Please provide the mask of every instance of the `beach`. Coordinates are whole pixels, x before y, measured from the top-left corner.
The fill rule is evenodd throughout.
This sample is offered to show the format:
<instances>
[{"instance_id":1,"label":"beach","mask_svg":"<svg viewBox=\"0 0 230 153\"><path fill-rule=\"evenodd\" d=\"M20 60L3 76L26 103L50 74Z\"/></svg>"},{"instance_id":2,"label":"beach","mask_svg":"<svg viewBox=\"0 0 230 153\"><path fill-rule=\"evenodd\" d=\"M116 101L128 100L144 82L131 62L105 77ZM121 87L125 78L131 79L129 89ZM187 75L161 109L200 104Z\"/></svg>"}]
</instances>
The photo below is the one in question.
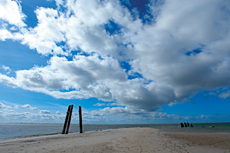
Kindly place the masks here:
<instances>
[{"instance_id":1,"label":"beach","mask_svg":"<svg viewBox=\"0 0 230 153\"><path fill-rule=\"evenodd\" d=\"M85 153L123 153L151 153L155 152L164 153L172 152L179 153L186 153L184 152L195 153L226 153L230 152L230 133L177 133L161 132L160 130L152 128L125 128L121 129L117 129L98 131L83 133L71 133L67 135L61 135L61 134L45 136L13 139L4 139L0 140L0 153L27 152L27 153L34 152L61 153L70 153L74 152Z\"/></svg>"}]
</instances>

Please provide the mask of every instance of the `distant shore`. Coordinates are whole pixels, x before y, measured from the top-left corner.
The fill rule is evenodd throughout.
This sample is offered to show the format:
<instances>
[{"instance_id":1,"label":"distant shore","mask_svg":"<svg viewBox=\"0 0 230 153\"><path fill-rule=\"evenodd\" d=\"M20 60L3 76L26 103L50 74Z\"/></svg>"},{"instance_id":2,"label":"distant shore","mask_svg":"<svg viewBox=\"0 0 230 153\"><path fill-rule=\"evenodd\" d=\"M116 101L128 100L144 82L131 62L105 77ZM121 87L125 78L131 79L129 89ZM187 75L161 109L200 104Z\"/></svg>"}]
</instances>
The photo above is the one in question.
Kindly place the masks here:
<instances>
[{"instance_id":1,"label":"distant shore","mask_svg":"<svg viewBox=\"0 0 230 153\"><path fill-rule=\"evenodd\" d=\"M46 152L50 153L73 152L92 152L99 153L106 152L113 153L128 152L133 153L148 152L146 153L159 152L165 153L170 152L184 152L215 153L230 152L230 133L195 133L191 134L185 133L178 133L160 132L160 130L151 128L122 128L124 129L105 130L101 131L89 132L80 134L78 133L71 133L67 135L61 135L61 134L45 136L14 139L0 140L0 152Z\"/></svg>"}]
</instances>

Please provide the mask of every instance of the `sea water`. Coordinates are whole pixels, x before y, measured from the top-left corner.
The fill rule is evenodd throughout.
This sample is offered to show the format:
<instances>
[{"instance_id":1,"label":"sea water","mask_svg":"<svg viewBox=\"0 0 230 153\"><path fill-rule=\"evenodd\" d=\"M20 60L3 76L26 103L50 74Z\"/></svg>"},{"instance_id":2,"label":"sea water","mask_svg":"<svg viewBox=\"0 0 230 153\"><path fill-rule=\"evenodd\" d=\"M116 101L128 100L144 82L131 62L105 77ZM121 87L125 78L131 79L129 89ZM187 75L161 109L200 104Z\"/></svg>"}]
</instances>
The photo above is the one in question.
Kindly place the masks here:
<instances>
[{"instance_id":1,"label":"sea water","mask_svg":"<svg viewBox=\"0 0 230 153\"><path fill-rule=\"evenodd\" d=\"M97 131L111 129L127 128L140 127L147 127L159 129L162 131L167 132L173 132L194 133L220 133L225 132L230 133L230 123L193 123L193 127L185 127L181 128L179 124L83 124L83 131L86 132L93 131ZM63 124L55 123L0 123L0 139L15 138L25 137L38 136L44 135L61 134L63 128ZM78 132L79 132L79 125L77 124L71 124L69 132L71 133Z\"/></svg>"}]
</instances>

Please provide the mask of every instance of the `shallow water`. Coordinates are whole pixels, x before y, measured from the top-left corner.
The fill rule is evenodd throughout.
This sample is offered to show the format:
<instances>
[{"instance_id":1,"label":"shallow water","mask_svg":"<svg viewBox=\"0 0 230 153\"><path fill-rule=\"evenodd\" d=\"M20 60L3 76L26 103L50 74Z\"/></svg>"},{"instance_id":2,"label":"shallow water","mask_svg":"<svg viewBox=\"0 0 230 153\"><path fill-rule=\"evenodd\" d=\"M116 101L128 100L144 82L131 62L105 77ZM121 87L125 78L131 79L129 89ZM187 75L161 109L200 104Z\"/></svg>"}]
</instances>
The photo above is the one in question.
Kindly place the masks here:
<instances>
[{"instance_id":1,"label":"shallow water","mask_svg":"<svg viewBox=\"0 0 230 153\"><path fill-rule=\"evenodd\" d=\"M167 124L167 126L163 126L157 129L161 129L161 131L171 132L175 132L192 133L225 133L230 133L230 123L192 123L193 127L185 127L181 128L180 125L181 124Z\"/></svg>"},{"instance_id":2,"label":"shallow water","mask_svg":"<svg viewBox=\"0 0 230 153\"><path fill-rule=\"evenodd\" d=\"M159 129L162 131L169 132L174 132L195 133L218 133L225 132L230 133L230 123L193 123L193 127L186 127L182 128L181 129L180 124L83 124L83 130L84 132L101 130L112 129L124 128L141 127L149 127ZM63 124L53 123L1 123L0 126L0 139L12 138L23 137L35 136L44 135L57 134L61 134L63 128ZM71 124L69 133L75 132L79 132L79 125L77 124Z\"/></svg>"}]
</instances>

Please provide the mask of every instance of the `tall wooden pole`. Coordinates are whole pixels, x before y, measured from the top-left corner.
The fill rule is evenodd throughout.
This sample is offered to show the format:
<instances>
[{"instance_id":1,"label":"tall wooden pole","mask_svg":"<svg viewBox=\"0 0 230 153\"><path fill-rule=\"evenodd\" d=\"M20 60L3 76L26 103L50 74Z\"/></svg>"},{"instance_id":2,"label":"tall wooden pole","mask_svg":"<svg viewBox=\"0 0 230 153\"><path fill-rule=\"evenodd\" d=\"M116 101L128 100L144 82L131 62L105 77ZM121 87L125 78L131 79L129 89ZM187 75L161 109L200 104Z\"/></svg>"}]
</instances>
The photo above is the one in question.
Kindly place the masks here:
<instances>
[{"instance_id":1,"label":"tall wooden pole","mask_svg":"<svg viewBox=\"0 0 230 153\"><path fill-rule=\"evenodd\" d=\"M82 126L82 113L81 106L79 106L79 123L80 129L80 133L83 133Z\"/></svg>"},{"instance_id":2,"label":"tall wooden pole","mask_svg":"<svg viewBox=\"0 0 230 153\"><path fill-rule=\"evenodd\" d=\"M66 134L68 134L70 126L72 113L73 109L73 105L70 105L70 111L67 125Z\"/></svg>"},{"instance_id":3,"label":"tall wooden pole","mask_svg":"<svg viewBox=\"0 0 230 153\"><path fill-rule=\"evenodd\" d=\"M63 129L62 134L65 134L66 132L66 127L68 120L69 116L70 106L69 106L67 111L66 118L65 120Z\"/></svg>"}]
</instances>

